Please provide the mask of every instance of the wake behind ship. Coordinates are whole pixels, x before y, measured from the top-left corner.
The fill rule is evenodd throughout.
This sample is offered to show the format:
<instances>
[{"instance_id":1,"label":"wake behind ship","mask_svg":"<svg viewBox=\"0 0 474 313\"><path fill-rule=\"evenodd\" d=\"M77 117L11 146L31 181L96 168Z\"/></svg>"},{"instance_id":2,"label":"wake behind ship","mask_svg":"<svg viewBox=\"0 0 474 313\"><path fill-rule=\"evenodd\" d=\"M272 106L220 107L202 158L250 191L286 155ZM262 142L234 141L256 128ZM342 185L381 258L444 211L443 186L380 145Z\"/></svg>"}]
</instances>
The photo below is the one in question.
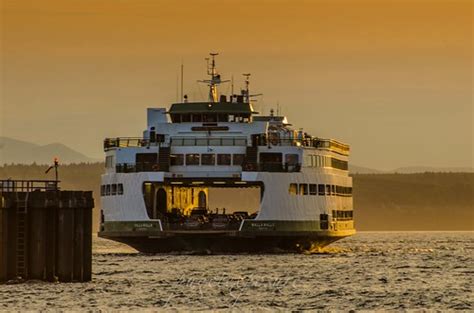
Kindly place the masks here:
<instances>
[{"instance_id":1,"label":"wake behind ship","mask_svg":"<svg viewBox=\"0 0 474 313\"><path fill-rule=\"evenodd\" d=\"M273 114L263 116L254 111L249 86L249 74L246 74L245 87L240 94L219 95L217 87L223 82L215 67L215 53L208 62L209 79L201 81L209 85L209 99L205 102L188 102L185 95L180 103L173 103L169 110L162 108L148 108L147 125L142 138L105 138L106 168L101 187L101 228L99 236L125 243L142 252L152 253L178 251L249 252L301 251L325 246L337 240L355 233L353 218L352 179L348 174L349 146L334 140L315 137L289 124L286 117ZM243 188L258 188L260 197L259 207L257 211L227 209L212 211L209 207L209 189L215 187L236 190Z\"/></svg>"}]
</instances>

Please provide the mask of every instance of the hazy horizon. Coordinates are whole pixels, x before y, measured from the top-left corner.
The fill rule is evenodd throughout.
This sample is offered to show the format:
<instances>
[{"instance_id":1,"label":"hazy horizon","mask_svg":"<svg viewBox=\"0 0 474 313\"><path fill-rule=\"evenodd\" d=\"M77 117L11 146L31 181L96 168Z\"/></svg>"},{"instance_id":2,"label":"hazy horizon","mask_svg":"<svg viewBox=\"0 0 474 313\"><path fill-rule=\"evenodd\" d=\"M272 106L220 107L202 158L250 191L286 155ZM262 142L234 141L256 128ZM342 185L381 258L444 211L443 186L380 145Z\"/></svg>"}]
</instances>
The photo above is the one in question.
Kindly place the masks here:
<instances>
[{"instance_id":1,"label":"hazy horizon","mask_svg":"<svg viewBox=\"0 0 474 313\"><path fill-rule=\"evenodd\" d=\"M86 1L16 1L0 0L2 16L1 29L1 82L0 135L41 144L59 142L93 158L102 158L103 137L140 136L146 122L146 107L165 107L176 100L176 84L181 61L185 66L185 91L193 101L206 95L206 86L198 87L195 80L205 78L205 58L210 51L220 51L217 65L224 78L234 77L236 90L243 86L241 73L252 72L252 91L265 93L256 105L257 111L266 113L278 103L293 125L317 136L334 138L349 143L352 149L351 163L366 167L387 170L406 166L473 167L472 40L472 3L468 1L356 1L265 1L216 1L182 2L137 0L132 2L106 0ZM225 84L220 91L230 91Z\"/></svg>"}]
</instances>

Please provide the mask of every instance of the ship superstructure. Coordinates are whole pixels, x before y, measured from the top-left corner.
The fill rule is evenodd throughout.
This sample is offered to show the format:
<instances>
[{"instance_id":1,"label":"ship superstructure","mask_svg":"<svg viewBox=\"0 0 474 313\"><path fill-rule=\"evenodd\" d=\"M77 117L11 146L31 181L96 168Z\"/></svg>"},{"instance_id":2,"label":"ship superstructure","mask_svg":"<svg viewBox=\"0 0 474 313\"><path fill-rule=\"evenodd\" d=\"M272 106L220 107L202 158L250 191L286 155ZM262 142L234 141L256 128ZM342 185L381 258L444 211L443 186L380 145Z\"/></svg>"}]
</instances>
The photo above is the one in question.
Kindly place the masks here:
<instances>
[{"instance_id":1,"label":"ship superstructure","mask_svg":"<svg viewBox=\"0 0 474 313\"><path fill-rule=\"evenodd\" d=\"M126 243L143 252L161 252L189 250L203 250L215 252L259 252L279 250L305 250L324 246L338 239L354 234L352 199L352 180L348 173L349 146L335 140L318 138L291 126L285 117L273 113L263 116L254 111L249 86L249 74L246 74L245 87L240 94L218 95L218 85L223 82L215 67L215 53L208 62L209 79L202 81L209 85L209 100L204 102L188 102L185 96L182 102L172 104L169 108L149 108L147 114L147 126L142 138L105 138L106 168L101 187L102 218L100 236ZM209 189L214 187L231 189L255 188L259 190L259 207L256 211L232 210L231 205L224 211L215 211L209 207Z\"/></svg>"}]
</instances>

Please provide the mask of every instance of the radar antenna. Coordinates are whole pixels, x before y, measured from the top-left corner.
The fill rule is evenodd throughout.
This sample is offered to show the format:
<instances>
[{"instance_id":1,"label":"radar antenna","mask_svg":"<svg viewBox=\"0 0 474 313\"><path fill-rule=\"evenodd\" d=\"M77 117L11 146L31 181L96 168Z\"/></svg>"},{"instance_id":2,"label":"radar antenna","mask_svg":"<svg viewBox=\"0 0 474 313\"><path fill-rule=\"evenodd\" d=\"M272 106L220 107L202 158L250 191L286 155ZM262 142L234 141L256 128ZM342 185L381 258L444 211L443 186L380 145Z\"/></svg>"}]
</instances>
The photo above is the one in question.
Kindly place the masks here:
<instances>
[{"instance_id":1,"label":"radar antenna","mask_svg":"<svg viewBox=\"0 0 474 313\"><path fill-rule=\"evenodd\" d=\"M241 90L241 92L244 98L244 102L249 103L250 103L251 98L254 97L263 95L262 93L258 94L255 94L251 95L250 92L249 88L250 82L250 78L251 74L249 73L243 73L245 74L241 74L245 77L245 89L243 90Z\"/></svg>"},{"instance_id":2,"label":"radar antenna","mask_svg":"<svg viewBox=\"0 0 474 313\"><path fill-rule=\"evenodd\" d=\"M210 78L212 79L197 81L203 83L207 83L209 87L209 101L212 102L218 102L218 93L217 86L222 83L230 81L228 80L221 80L221 76L217 72L215 64L215 56L220 55L217 53L210 53L211 58L207 58L205 59L207 63L207 74L212 77Z\"/></svg>"}]
</instances>

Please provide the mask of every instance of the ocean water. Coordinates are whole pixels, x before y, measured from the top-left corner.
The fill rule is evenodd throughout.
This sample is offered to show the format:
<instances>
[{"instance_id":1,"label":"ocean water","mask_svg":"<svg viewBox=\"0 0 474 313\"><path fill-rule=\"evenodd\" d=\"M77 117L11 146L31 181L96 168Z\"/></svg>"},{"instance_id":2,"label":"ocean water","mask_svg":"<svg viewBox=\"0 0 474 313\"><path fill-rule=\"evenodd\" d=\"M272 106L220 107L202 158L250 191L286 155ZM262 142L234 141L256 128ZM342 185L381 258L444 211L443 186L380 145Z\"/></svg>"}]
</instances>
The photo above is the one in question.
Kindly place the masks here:
<instances>
[{"instance_id":1,"label":"ocean water","mask_svg":"<svg viewBox=\"0 0 474 313\"><path fill-rule=\"evenodd\" d=\"M322 310L437 309L442 310L451 309L474 310L474 232L363 232L335 243L322 251L311 254L250 255L141 255L129 247L94 237L93 281L89 283L47 283L34 281L21 284L0 284L0 310L98 310L215 310L219 311L278 310Z\"/></svg>"}]
</instances>

